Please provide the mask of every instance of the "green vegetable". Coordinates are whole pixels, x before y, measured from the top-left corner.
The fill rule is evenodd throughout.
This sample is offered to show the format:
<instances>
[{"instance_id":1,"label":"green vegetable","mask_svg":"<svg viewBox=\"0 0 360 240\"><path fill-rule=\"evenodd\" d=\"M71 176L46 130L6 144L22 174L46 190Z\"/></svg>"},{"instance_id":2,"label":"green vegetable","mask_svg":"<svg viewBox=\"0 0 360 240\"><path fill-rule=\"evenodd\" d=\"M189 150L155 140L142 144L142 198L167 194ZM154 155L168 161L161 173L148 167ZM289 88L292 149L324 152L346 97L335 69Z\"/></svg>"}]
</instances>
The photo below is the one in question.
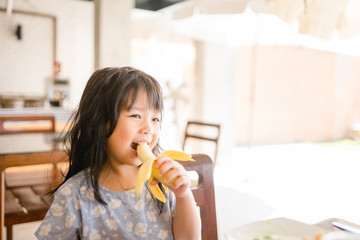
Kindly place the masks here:
<instances>
[{"instance_id":1,"label":"green vegetable","mask_svg":"<svg viewBox=\"0 0 360 240\"><path fill-rule=\"evenodd\" d=\"M254 238L254 240L282 240L282 239L275 235L265 235L267 236L259 237Z\"/></svg>"}]
</instances>

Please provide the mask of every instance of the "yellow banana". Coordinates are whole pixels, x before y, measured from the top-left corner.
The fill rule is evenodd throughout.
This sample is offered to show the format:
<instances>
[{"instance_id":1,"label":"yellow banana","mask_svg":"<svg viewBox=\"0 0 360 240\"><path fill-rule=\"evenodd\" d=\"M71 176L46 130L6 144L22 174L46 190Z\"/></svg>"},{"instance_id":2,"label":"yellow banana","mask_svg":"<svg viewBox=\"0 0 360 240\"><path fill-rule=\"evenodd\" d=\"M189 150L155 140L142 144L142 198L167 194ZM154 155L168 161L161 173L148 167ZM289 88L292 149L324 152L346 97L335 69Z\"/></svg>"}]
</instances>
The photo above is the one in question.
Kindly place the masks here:
<instances>
[{"instance_id":1,"label":"yellow banana","mask_svg":"<svg viewBox=\"0 0 360 240\"><path fill-rule=\"evenodd\" d=\"M138 156L142 164L139 169L136 180L136 191L138 196L141 193L144 182L147 181L151 192L156 198L163 202L166 202L166 198L160 189L158 185L150 185L151 181L155 178L161 182L164 180L164 176L160 177L159 174L159 169L156 168L155 165L157 157L153 154L149 146L144 143L139 143L136 148ZM175 160L182 161L193 161L190 154L185 153L180 151L163 151L159 156L165 155ZM176 179L172 179L169 184L171 185ZM167 193L168 190L165 185L164 187Z\"/></svg>"}]
</instances>

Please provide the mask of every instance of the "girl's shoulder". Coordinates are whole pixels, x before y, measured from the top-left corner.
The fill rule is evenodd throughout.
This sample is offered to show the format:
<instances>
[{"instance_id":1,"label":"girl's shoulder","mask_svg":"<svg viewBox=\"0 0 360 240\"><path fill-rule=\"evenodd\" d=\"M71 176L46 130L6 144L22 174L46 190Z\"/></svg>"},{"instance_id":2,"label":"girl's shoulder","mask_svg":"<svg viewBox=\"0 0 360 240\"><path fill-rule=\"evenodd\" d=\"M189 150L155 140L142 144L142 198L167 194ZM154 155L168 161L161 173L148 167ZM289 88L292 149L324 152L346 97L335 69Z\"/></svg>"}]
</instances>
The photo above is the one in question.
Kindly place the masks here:
<instances>
[{"instance_id":1,"label":"girl's shoulder","mask_svg":"<svg viewBox=\"0 0 360 240\"><path fill-rule=\"evenodd\" d=\"M68 195L69 194L72 192L78 191L81 189L89 188L86 180L86 170L83 170L81 171L70 178L62 184L56 192L57 195L60 194Z\"/></svg>"}]
</instances>

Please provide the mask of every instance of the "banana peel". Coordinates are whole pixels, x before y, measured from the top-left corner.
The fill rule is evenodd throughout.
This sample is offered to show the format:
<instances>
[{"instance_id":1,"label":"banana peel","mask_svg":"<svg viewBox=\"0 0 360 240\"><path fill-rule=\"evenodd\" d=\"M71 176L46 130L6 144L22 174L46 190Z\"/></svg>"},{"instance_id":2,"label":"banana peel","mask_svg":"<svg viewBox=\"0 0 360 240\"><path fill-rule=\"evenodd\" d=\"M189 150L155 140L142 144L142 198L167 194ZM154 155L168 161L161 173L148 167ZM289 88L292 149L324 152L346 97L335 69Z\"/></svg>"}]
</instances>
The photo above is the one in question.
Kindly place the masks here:
<instances>
[{"instance_id":1,"label":"banana peel","mask_svg":"<svg viewBox=\"0 0 360 240\"><path fill-rule=\"evenodd\" d=\"M139 143L136 148L138 156L142 164L139 169L136 180L136 189L137 195L140 195L145 181L148 181L149 188L152 194L159 200L165 203L166 199L160 188L158 184L156 185L150 185L154 178L159 180L161 183L164 179L164 176L160 177L159 174L159 169L156 168L156 161L158 157L155 156L148 145L144 143ZM171 151L166 151L162 152L159 156L160 157L165 155L172 159L180 161L193 161L190 154L180 151L175 151L169 150ZM170 186L177 179L175 178L170 181ZM168 193L167 187L163 185L163 186L167 193Z\"/></svg>"}]
</instances>

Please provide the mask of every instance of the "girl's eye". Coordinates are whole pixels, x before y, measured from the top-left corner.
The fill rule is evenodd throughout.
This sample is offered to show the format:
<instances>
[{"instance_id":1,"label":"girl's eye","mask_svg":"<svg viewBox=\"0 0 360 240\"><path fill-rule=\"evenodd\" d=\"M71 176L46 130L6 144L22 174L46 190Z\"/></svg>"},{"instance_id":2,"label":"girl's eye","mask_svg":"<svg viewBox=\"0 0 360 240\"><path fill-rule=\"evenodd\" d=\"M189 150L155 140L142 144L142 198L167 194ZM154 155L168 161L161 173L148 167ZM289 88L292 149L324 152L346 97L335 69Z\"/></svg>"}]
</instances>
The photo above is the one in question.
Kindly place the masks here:
<instances>
[{"instance_id":1,"label":"girl's eye","mask_svg":"<svg viewBox=\"0 0 360 240\"><path fill-rule=\"evenodd\" d=\"M158 118L153 118L153 121L158 122L160 122L160 119Z\"/></svg>"},{"instance_id":2,"label":"girl's eye","mask_svg":"<svg viewBox=\"0 0 360 240\"><path fill-rule=\"evenodd\" d=\"M136 118L140 118L140 115L136 114L132 114L134 115L131 115L131 117Z\"/></svg>"}]
</instances>

